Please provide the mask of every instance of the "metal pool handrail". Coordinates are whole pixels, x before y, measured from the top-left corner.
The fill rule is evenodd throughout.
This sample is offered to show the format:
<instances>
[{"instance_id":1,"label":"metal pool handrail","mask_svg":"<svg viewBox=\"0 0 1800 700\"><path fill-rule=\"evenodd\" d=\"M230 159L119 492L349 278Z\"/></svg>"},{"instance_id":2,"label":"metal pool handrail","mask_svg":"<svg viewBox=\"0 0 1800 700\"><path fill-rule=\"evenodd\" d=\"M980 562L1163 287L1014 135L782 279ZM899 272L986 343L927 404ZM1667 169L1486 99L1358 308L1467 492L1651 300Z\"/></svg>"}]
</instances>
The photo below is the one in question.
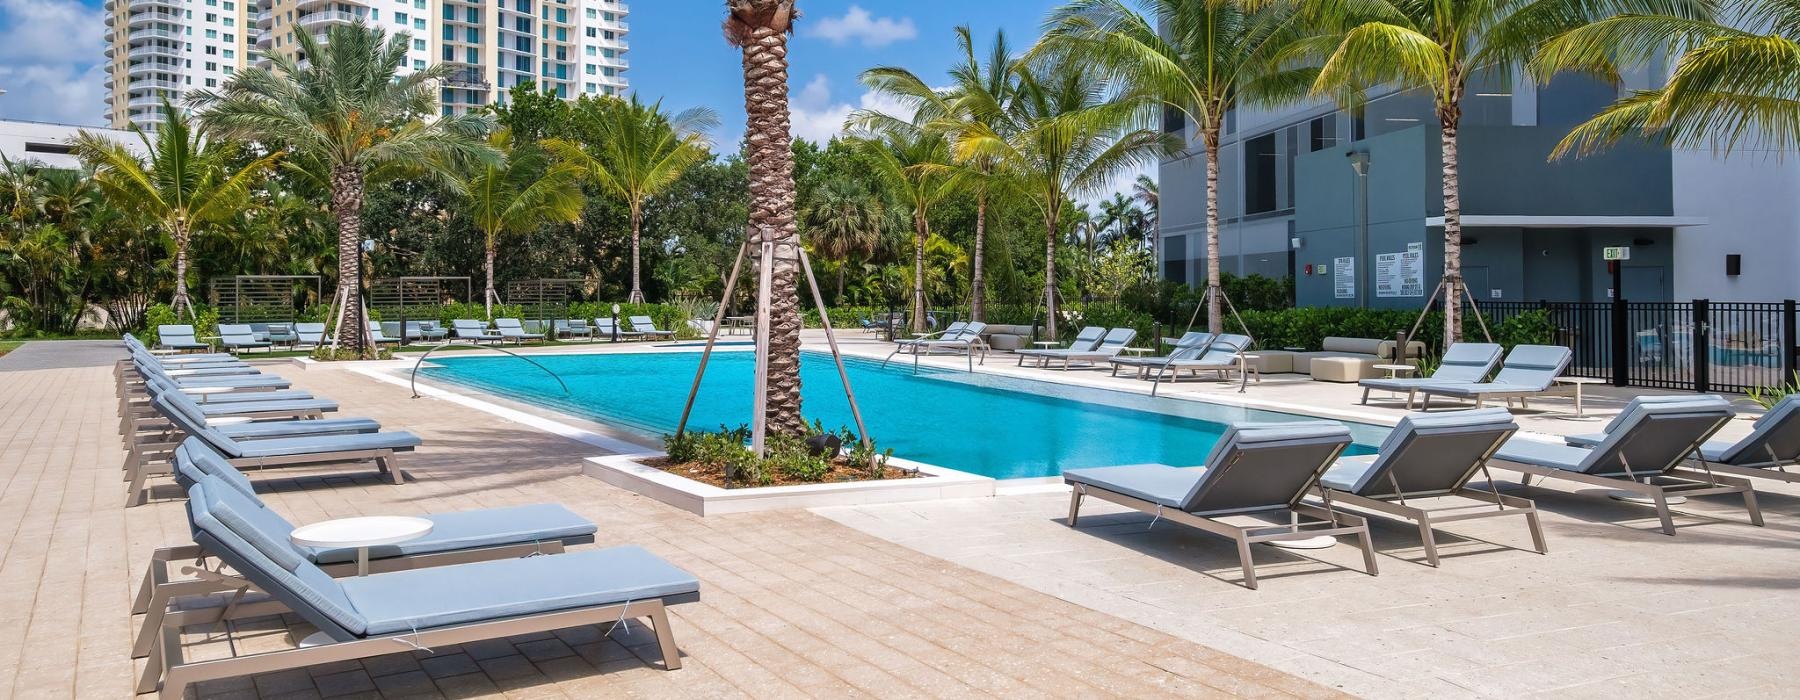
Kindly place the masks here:
<instances>
[{"instance_id":1,"label":"metal pool handrail","mask_svg":"<svg viewBox=\"0 0 1800 700\"><path fill-rule=\"evenodd\" d=\"M558 382L566 397L572 393L562 378L554 372L526 356L520 355L498 347L477 345L476 348L494 350L527 362L539 368ZM416 385L416 376L424 361L437 350L455 344L447 341L435 346L420 356L410 374L409 382L412 392L412 399L420 398Z\"/></svg>"}]
</instances>

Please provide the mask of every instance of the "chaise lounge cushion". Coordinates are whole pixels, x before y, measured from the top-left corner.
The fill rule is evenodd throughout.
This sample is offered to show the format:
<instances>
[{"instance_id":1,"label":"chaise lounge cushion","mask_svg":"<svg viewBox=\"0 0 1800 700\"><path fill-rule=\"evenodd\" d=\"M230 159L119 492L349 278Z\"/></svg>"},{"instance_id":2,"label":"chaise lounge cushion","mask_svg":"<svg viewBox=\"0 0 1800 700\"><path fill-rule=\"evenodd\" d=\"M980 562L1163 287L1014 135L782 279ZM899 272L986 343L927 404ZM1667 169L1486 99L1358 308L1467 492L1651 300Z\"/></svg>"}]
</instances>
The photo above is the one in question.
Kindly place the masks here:
<instances>
[{"instance_id":1,"label":"chaise lounge cushion","mask_svg":"<svg viewBox=\"0 0 1800 700\"><path fill-rule=\"evenodd\" d=\"M1035 331L1035 326L1026 325L993 324L988 326L982 334L989 347L998 351L1007 351L1027 347Z\"/></svg>"},{"instance_id":2,"label":"chaise lounge cushion","mask_svg":"<svg viewBox=\"0 0 1800 700\"><path fill-rule=\"evenodd\" d=\"M595 524L555 503L542 503L513 507L460 511L418 516L434 523L433 529L426 537L405 543L368 548L370 558L417 555L536 541L552 541L591 536L598 530ZM313 561L322 564L350 562L356 559L356 548L315 548L311 549Z\"/></svg>"},{"instance_id":3,"label":"chaise lounge cushion","mask_svg":"<svg viewBox=\"0 0 1800 700\"><path fill-rule=\"evenodd\" d=\"M1171 508L1179 508L1196 483L1202 479L1206 471L1204 467L1180 468L1157 464L1131 465L1069 470L1063 472L1064 481L1094 486Z\"/></svg>"},{"instance_id":4,"label":"chaise lounge cushion","mask_svg":"<svg viewBox=\"0 0 1800 700\"><path fill-rule=\"evenodd\" d=\"M638 546L625 546L544 557L521 558L458 565L452 569L420 569L341 579L342 590L360 616L367 620L366 634L376 635L601 605L698 594L698 579Z\"/></svg>"},{"instance_id":5,"label":"chaise lounge cushion","mask_svg":"<svg viewBox=\"0 0 1800 700\"><path fill-rule=\"evenodd\" d=\"M414 434L404 431L391 432L319 436L309 436L266 440L234 441L229 449L237 453L234 457L245 458L286 456L322 453L373 450L408 450L422 444L422 440Z\"/></svg>"}]
</instances>

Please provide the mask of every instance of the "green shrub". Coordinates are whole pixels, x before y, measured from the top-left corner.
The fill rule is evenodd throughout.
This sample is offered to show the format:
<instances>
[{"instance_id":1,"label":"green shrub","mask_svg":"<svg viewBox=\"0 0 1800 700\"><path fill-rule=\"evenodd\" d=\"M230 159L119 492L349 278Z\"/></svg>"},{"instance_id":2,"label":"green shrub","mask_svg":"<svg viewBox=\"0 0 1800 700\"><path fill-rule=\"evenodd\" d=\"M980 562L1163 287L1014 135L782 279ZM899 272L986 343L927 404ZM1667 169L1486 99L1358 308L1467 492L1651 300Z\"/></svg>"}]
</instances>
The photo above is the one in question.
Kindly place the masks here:
<instances>
[{"instance_id":1,"label":"green shrub","mask_svg":"<svg viewBox=\"0 0 1800 700\"><path fill-rule=\"evenodd\" d=\"M757 459L748 446L752 436L748 424L733 428L721 425L717 431L689 431L680 436L664 435L664 447L670 462L678 464L698 464L723 470L727 482L756 485L774 484L777 474L796 481L821 482L832 472L832 460L825 456L813 456L804 439L772 434L765 443L765 458ZM854 464L869 466L869 478L884 478L892 450L878 451L873 442L865 448L851 429L841 428L834 433L847 451L845 456ZM828 433L816 420L809 434L814 436Z\"/></svg>"}]
</instances>

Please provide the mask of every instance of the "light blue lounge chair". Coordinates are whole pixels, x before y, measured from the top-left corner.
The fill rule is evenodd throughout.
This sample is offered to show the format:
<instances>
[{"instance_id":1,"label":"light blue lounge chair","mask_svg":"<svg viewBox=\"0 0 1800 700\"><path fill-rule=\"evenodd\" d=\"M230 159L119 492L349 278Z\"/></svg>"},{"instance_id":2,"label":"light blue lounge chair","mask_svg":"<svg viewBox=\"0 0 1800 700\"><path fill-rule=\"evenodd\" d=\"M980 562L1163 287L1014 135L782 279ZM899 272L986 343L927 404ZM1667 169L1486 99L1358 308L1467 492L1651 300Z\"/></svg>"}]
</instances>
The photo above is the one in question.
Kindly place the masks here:
<instances>
[{"instance_id":1,"label":"light blue lounge chair","mask_svg":"<svg viewBox=\"0 0 1800 700\"><path fill-rule=\"evenodd\" d=\"M1714 471L1740 476L1771 479L1800 484L1800 473L1786 471L1787 467L1800 464L1800 394L1791 394L1784 397L1753 422L1752 432L1738 441L1710 440L1701 446L1700 455ZM1638 396L1598 434L1569 436L1565 438L1567 445L1590 448L1602 441L1627 418L1643 406L1658 403L1695 400L1695 395Z\"/></svg>"},{"instance_id":2,"label":"light blue lounge chair","mask_svg":"<svg viewBox=\"0 0 1800 700\"><path fill-rule=\"evenodd\" d=\"M1406 393L1406 409L1411 410L1419 387L1432 384L1452 383L1461 384L1477 384L1487 378L1502 357L1503 349L1498 343L1454 343L1445 352L1438 367L1430 377L1385 378L1363 379L1358 383L1363 389L1360 405L1367 405L1371 389Z\"/></svg>"},{"instance_id":3,"label":"light blue lounge chair","mask_svg":"<svg viewBox=\"0 0 1800 700\"><path fill-rule=\"evenodd\" d=\"M1421 410L1429 410L1432 396L1446 396L1475 400L1475 408L1481 408L1486 400L1497 398L1505 399L1509 405L1514 398L1519 399L1522 407L1529 408L1527 399L1552 392L1555 380L1568 367L1573 354L1567 347L1535 345L1517 345L1505 358L1498 373L1491 382L1431 382L1418 385L1415 390L1425 398Z\"/></svg>"},{"instance_id":4,"label":"light blue lounge chair","mask_svg":"<svg viewBox=\"0 0 1800 700\"><path fill-rule=\"evenodd\" d=\"M295 348L298 349L304 346L315 348L323 346L326 323L296 323L295 328Z\"/></svg>"},{"instance_id":5,"label":"light blue lounge chair","mask_svg":"<svg viewBox=\"0 0 1800 700\"><path fill-rule=\"evenodd\" d=\"M1246 372L1250 369L1243 356L1249 349L1253 341L1249 336L1238 334L1220 334L1189 350L1179 357L1173 356L1155 367L1155 373L1146 372L1145 376L1158 385L1165 380L1175 382L1184 371L1196 377L1204 372L1215 372L1222 379L1229 379L1231 372ZM1153 387L1152 396L1156 394L1157 387Z\"/></svg>"},{"instance_id":6,"label":"light blue lounge chair","mask_svg":"<svg viewBox=\"0 0 1800 700\"><path fill-rule=\"evenodd\" d=\"M626 546L546 556L469 563L336 579L258 525L269 524L247 504L231 500L223 488L199 484L191 489L188 507L196 544L213 554L247 584L267 593L273 600L168 613L155 639L137 691L160 691L163 698L181 698L189 686L202 681L310 666L580 626L610 624L623 619L648 618L652 624L666 670L682 665L664 606L699 600L699 583L693 576L638 547ZM235 618L291 612L320 631L329 642L309 647L202 660L185 660L179 640L183 626L213 625L227 617Z\"/></svg>"},{"instance_id":7,"label":"light blue lounge chair","mask_svg":"<svg viewBox=\"0 0 1800 700\"><path fill-rule=\"evenodd\" d=\"M241 359L228 353L185 353L174 355L157 355L151 352L151 348L146 345L132 334L127 333L122 336L122 340L129 352L134 355L140 355L147 358L152 358L165 365L173 365L185 363L242 363Z\"/></svg>"},{"instance_id":8,"label":"light blue lounge chair","mask_svg":"<svg viewBox=\"0 0 1800 700\"><path fill-rule=\"evenodd\" d=\"M1136 336L1136 330L1129 328L1115 328L1106 332L1098 343L1088 350L1078 350L1074 347L1058 350L1048 350L1031 353L1040 359L1040 366L1047 367L1056 360L1061 360L1063 370L1071 369L1074 362L1081 362L1085 365L1094 365L1108 362L1119 355L1123 350Z\"/></svg>"},{"instance_id":9,"label":"light blue lounge chair","mask_svg":"<svg viewBox=\"0 0 1800 700\"><path fill-rule=\"evenodd\" d=\"M1682 467L1683 462L1698 453L1699 447L1732 418L1731 406L1718 397L1698 397L1688 402L1661 402L1644 404L1591 449L1515 438L1508 441L1496 454L1497 466L1523 473L1527 486L1533 476L1564 479L1615 490L1646 501L1655 507L1665 535L1676 534L1668 506L1668 497L1741 494L1753 525L1764 524L1748 480L1716 474L1704 460L1699 471Z\"/></svg>"},{"instance_id":10,"label":"light blue lounge chair","mask_svg":"<svg viewBox=\"0 0 1800 700\"><path fill-rule=\"evenodd\" d=\"M1366 519L1337 509L1328 501L1321 507L1302 501L1323 473L1352 441L1344 425L1326 420L1283 423L1249 423L1232 426L1220 437L1204 466L1186 469L1162 465L1139 465L1070 470L1062 474L1072 492L1068 524L1075 527L1084 498L1095 497L1235 540L1246 587L1258 588L1250 544L1311 538L1317 536L1357 535L1369 575L1378 572ZM1256 516L1257 524L1246 526L1227 523L1221 519L1233 516ZM1278 516L1280 524L1262 520Z\"/></svg>"},{"instance_id":11,"label":"light blue lounge chair","mask_svg":"<svg viewBox=\"0 0 1800 700\"><path fill-rule=\"evenodd\" d=\"M984 364L987 346L981 336L987 324L980 322L953 322L942 334L900 341L883 363L884 367L897 354L908 352L914 356L914 368L917 372L920 356L935 354L940 351L956 354L965 354L969 359L969 371L973 369L976 352L980 350Z\"/></svg>"},{"instance_id":12,"label":"light blue lounge chair","mask_svg":"<svg viewBox=\"0 0 1800 700\"><path fill-rule=\"evenodd\" d=\"M272 344L268 341L259 339L252 326L245 324L219 324L218 329L220 336L220 344L232 353L249 350L258 349L272 350Z\"/></svg>"},{"instance_id":13,"label":"light blue lounge chair","mask_svg":"<svg viewBox=\"0 0 1800 700\"><path fill-rule=\"evenodd\" d=\"M595 318L594 325L595 336L602 338L624 340L633 340L643 338L642 334L630 330L616 325L613 318Z\"/></svg>"},{"instance_id":14,"label":"light blue lounge chair","mask_svg":"<svg viewBox=\"0 0 1800 700\"><path fill-rule=\"evenodd\" d=\"M1429 566L1440 565L1433 527L1439 524L1474 519L1519 515L1525 516L1537 553L1548 551L1533 501L1500 493L1494 486L1487 464L1499 447L1515 434L1518 428L1507 409L1490 408L1435 415L1416 413L1405 416L1384 441L1375 455L1341 457L1322 475L1317 495L1347 506L1406 520L1417 525ZM1461 499L1460 503L1431 509L1407 501L1428 501L1435 504L1450 498ZM1477 490L1467 485L1478 472L1486 478L1488 490Z\"/></svg>"},{"instance_id":15,"label":"light blue lounge chair","mask_svg":"<svg viewBox=\"0 0 1800 700\"><path fill-rule=\"evenodd\" d=\"M629 324L634 333L644 337L672 339L676 337L676 332L672 330L662 330L657 328L653 319L649 316L632 316L628 317Z\"/></svg>"},{"instance_id":16,"label":"light blue lounge chair","mask_svg":"<svg viewBox=\"0 0 1800 700\"><path fill-rule=\"evenodd\" d=\"M523 328L519 319L513 318L496 318L494 322L498 333L505 340L521 344L528 341L539 341L544 339L544 334L528 332Z\"/></svg>"},{"instance_id":17,"label":"light blue lounge chair","mask_svg":"<svg viewBox=\"0 0 1800 700\"><path fill-rule=\"evenodd\" d=\"M381 323L371 320L366 322L366 326L368 341L378 346L383 345L397 345L401 343L400 339L386 335Z\"/></svg>"},{"instance_id":18,"label":"light blue lounge chair","mask_svg":"<svg viewBox=\"0 0 1800 700\"><path fill-rule=\"evenodd\" d=\"M467 340L478 345L484 342L499 343L503 341L504 337L497 333L492 333L487 330L486 324L480 321L465 319L457 319L452 321L452 330L454 337L460 340Z\"/></svg>"},{"instance_id":19,"label":"light blue lounge chair","mask_svg":"<svg viewBox=\"0 0 1800 700\"><path fill-rule=\"evenodd\" d=\"M594 328L588 325L587 321L583 319L559 319L552 322L558 336L571 338L582 337L592 341L594 337Z\"/></svg>"},{"instance_id":20,"label":"light blue lounge chair","mask_svg":"<svg viewBox=\"0 0 1800 700\"><path fill-rule=\"evenodd\" d=\"M1065 348L1043 348L1021 349L1013 351L1019 356L1019 366L1022 366L1026 358L1034 358L1037 362L1037 366L1041 367L1045 366L1048 357L1054 353L1071 352L1089 352L1098 346L1107 333L1107 328L1096 326L1091 326L1082 328Z\"/></svg>"},{"instance_id":21,"label":"light blue lounge chair","mask_svg":"<svg viewBox=\"0 0 1800 700\"><path fill-rule=\"evenodd\" d=\"M1131 368L1135 370L1139 378L1143 378L1152 370L1162 367L1171 361L1196 358L1213 339L1214 335L1207 332L1191 331L1185 333L1173 343L1167 355L1158 357L1114 357L1109 361L1112 367L1112 376L1117 376L1120 369Z\"/></svg>"},{"instance_id":22,"label":"light blue lounge chair","mask_svg":"<svg viewBox=\"0 0 1800 700\"><path fill-rule=\"evenodd\" d=\"M158 325L158 348L181 350L212 350L212 344L197 341L194 326L186 324Z\"/></svg>"}]
</instances>

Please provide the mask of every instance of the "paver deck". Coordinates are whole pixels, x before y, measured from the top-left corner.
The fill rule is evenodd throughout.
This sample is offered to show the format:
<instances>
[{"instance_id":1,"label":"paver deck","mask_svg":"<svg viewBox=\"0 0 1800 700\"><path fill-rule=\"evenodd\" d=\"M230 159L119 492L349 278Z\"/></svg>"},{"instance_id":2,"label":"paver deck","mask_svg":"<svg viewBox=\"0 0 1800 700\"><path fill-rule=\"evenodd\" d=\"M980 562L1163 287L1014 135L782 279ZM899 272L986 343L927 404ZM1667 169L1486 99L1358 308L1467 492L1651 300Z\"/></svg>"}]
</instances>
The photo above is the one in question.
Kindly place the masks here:
<instances>
[{"instance_id":1,"label":"paver deck","mask_svg":"<svg viewBox=\"0 0 1800 700\"><path fill-rule=\"evenodd\" d=\"M643 629L588 628L433 650L204 684L199 697L442 696L571 697L624 696L754 697L829 696L1333 696L1334 689L904 547L805 512L696 517L579 475L579 464L597 449L442 401L409 399L406 390L340 370L302 371L278 363L265 369L293 378L297 387L341 401L344 415L365 415L422 434L427 446L399 462L410 478L404 486L382 484L373 475L283 470L259 481L269 504L297 523L364 514L401 514L558 501L599 524L598 545L638 543L699 576L704 600L670 610L686 666L672 673L653 668L654 645ZM123 510L110 365L13 371L0 386L0 694L22 697L128 697L137 667L128 659L130 594L152 548L188 540L178 489L165 483L148 506ZM247 650L283 644L283 621L266 619L236 626L233 640Z\"/></svg>"}]
</instances>

